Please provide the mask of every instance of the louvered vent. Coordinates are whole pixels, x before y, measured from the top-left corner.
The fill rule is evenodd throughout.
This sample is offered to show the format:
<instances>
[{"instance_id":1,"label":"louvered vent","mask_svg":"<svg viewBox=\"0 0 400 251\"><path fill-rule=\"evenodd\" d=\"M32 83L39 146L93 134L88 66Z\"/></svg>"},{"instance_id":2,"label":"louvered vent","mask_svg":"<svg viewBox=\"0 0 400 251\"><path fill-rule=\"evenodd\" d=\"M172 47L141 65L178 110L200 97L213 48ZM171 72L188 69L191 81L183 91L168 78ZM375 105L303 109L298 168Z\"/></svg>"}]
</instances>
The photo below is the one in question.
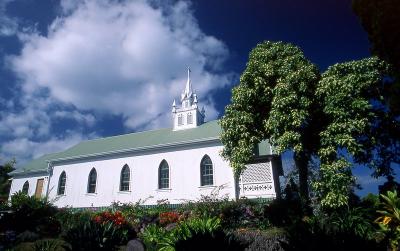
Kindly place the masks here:
<instances>
[{"instance_id":1,"label":"louvered vent","mask_svg":"<svg viewBox=\"0 0 400 251\"><path fill-rule=\"evenodd\" d=\"M242 175L241 180L242 183L264 182L271 182L272 178L270 162L265 163L249 164L248 164Z\"/></svg>"}]
</instances>

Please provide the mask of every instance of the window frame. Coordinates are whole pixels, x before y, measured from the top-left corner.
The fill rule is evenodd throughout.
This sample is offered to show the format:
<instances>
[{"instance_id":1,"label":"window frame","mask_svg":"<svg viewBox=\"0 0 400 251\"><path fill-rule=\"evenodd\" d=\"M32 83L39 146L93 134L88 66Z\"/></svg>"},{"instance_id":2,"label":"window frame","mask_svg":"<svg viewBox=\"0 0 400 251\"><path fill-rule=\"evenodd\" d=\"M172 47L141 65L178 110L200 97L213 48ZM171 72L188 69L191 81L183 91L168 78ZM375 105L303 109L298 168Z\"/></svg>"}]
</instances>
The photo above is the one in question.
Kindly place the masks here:
<instances>
[{"instance_id":1,"label":"window frame","mask_svg":"<svg viewBox=\"0 0 400 251\"><path fill-rule=\"evenodd\" d=\"M178 117L178 126L182 126L183 125L183 121L184 119L182 114L179 114Z\"/></svg>"},{"instance_id":2,"label":"window frame","mask_svg":"<svg viewBox=\"0 0 400 251\"><path fill-rule=\"evenodd\" d=\"M26 180L23 185L21 191L23 193L27 195L29 195L29 191L30 185L28 180Z\"/></svg>"},{"instance_id":3,"label":"window frame","mask_svg":"<svg viewBox=\"0 0 400 251\"><path fill-rule=\"evenodd\" d=\"M188 126L189 124L193 124L193 115L190 111L187 115L187 122Z\"/></svg>"},{"instance_id":4,"label":"window frame","mask_svg":"<svg viewBox=\"0 0 400 251\"><path fill-rule=\"evenodd\" d=\"M122 168L120 173L120 177L119 190L121 192L126 192L130 191L131 185L130 187L131 175L131 171L129 165L125 164ZM123 180L123 175L127 175L127 180ZM123 184L124 182L127 183L127 187L126 189L126 184Z\"/></svg>"},{"instance_id":5,"label":"window frame","mask_svg":"<svg viewBox=\"0 0 400 251\"><path fill-rule=\"evenodd\" d=\"M87 194L96 194L97 190L97 182L98 178L97 174L97 170L93 167L89 173L88 177L87 188ZM91 176L94 172L96 174L94 183L95 184L91 184ZM91 190L91 187L94 186L94 191Z\"/></svg>"},{"instance_id":6,"label":"window frame","mask_svg":"<svg viewBox=\"0 0 400 251\"><path fill-rule=\"evenodd\" d=\"M158 168L158 189L162 190L165 189L170 189L170 168L168 162L164 159L163 159L160 164ZM168 177L162 177L162 171L164 171L167 176ZM167 182L167 186L164 186L163 180L164 181L166 180ZM164 170L161 169L164 168Z\"/></svg>"},{"instance_id":7,"label":"window frame","mask_svg":"<svg viewBox=\"0 0 400 251\"><path fill-rule=\"evenodd\" d=\"M67 181L66 172L64 171L62 171L59 177L58 182L57 191L57 195L65 195L66 193L66 179ZM62 180L61 179L64 174L63 183L64 181L63 187L63 191L62 193L60 192L62 184Z\"/></svg>"},{"instance_id":8,"label":"window frame","mask_svg":"<svg viewBox=\"0 0 400 251\"><path fill-rule=\"evenodd\" d=\"M201 187L210 186L214 186L215 182L214 181L214 166L212 161L210 157L207 154L202 157L200 164L200 185ZM209 168L211 165L211 175L209 172ZM203 163L208 160L209 160L209 163ZM207 169L205 168L208 168L208 172L206 174ZM211 180L210 178L211 176Z\"/></svg>"}]
</instances>

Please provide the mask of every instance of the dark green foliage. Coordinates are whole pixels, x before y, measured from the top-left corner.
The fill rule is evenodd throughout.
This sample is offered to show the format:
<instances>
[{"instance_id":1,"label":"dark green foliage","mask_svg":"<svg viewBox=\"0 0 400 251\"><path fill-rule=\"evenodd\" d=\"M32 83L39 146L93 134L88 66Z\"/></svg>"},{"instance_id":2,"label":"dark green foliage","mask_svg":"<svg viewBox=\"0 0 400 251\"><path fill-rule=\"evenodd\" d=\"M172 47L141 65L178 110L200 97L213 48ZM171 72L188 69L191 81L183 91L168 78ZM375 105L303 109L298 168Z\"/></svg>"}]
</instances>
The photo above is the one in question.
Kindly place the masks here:
<instances>
[{"instance_id":1,"label":"dark green foliage","mask_svg":"<svg viewBox=\"0 0 400 251\"><path fill-rule=\"evenodd\" d=\"M351 209L346 212L328 215L319 215L299 220L286 227L288 242L285 246L285 250L372 250L386 250L373 239L375 230L370 220L363 210L364 209L356 208L355 209Z\"/></svg>"},{"instance_id":2,"label":"dark green foliage","mask_svg":"<svg viewBox=\"0 0 400 251\"><path fill-rule=\"evenodd\" d=\"M204 217L208 218L213 217L217 217L221 219L221 224L224 229L235 229L239 227L245 227L266 228L270 225L266 217L264 217L264 205L267 203L243 198L236 201L231 200L227 198L219 199L215 196L202 196L200 200L194 203L189 203L178 209L182 212L180 213L193 215L197 217Z\"/></svg>"},{"instance_id":3,"label":"dark green foliage","mask_svg":"<svg viewBox=\"0 0 400 251\"><path fill-rule=\"evenodd\" d=\"M360 19L363 27L368 32L368 37L371 43L371 50L372 54L377 56L395 66L398 72L400 69L400 33L398 32L400 29L400 0L353 0L353 9Z\"/></svg>"},{"instance_id":4,"label":"dark green foliage","mask_svg":"<svg viewBox=\"0 0 400 251\"><path fill-rule=\"evenodd\" d=\"M225 114L220 121L222 129L221 140L224 145L222 156L230 162L236 174L240 174L245 166L252 159L254 145L265 139L269 139L278 154L288 149L292 149L295 153L296 166L299 170L300 193L304 199L308 200L308 189L307 178L310 155L314 152L318 144L319 134L313 128L317 123L313 114L318 113L319 109L314 99L314 94L320 75L316 66L306 59L299 47L287 43L266 41L257 45L250 53L249 60L245 70L240 77L240 84L232 89L232 103L226 107Z\"/></svg>"},{"instance_id":5,"label":"dark green foliage","mask_svg":"<svg viewBox=\"0 0 400 251\"><path fill-rule=\"evenodd\" d=\"M14 168L15 164L15 160L12 160L2 165L0 165L0 203L2 202L6 202L9 196L9 193L11 185L11 181L9 179L12 177L8 174L11 172L16 169Z\"/></svg>"},{"instance_id":6,"label":"dark green foliage","mask_svg":"<svg viewBox=\"0 0 400 251\"><path fill-rule=\"evenodd\" d=\"M55 217L57 211L56 207L42 199L37 199L37 198L28 196L20 192L13 195L11 199L11 203L8 208L11 212L0 219L1 225L0 231L11 230L20 233L28 230L29 231L34 232L42 236L51 237L57 236L60 231L60 226Z\"/></svg>"},{"instance_id":7,"label":"dark green foliage","mask_svg":"<svg viewBox=\"0 0 400 251\"><path fill-rule=\"evenodd\" d=\"M253 146L263 140L268 138L278 154L288 150L293 151L295 164L298 171L300 199L305 206L309 204L308 176L311 160L315 160L319 168L318 178L313 182L313 187L323 207L332 208L339 208L347 205L355 181L351 171L354 163L365 165L373 169L375 176L389 175L393 173L391 162L400 163L400 116L391 109L387 87L392 85L390 81L390 67L384 62L375 57L361 60L336 64L330 67L321 75L315 65L308 61L298 47L282 42L267 42L258 44L251 52L245 71L241 74L240 83L232 91L232 103L226 107L225 114L220 121L222 129L221 139L224 146L222 154L230 163L235 171L236 175L240 174L246 164L251 160Z\"/></svg>"},{"instance_id":8,"label":"dark green foliage","mask_svg":"<svg viewBox=\"0 0 400 251\"><path fill-rule=\"evenodd\" d=\"M399 183L395 181L393 176L392 175L388 175L390 176L387 176L387 180L384 184L379 186L379 193L381 194L385 194L389 191L397 191L398 194L400 194L400 183Z\"/></svg>"},{"instance_id":9,"label":"dark green foliage","mask_svg":"<svg viewBox=\"0 0 400 251\"><path fill-rule=\"evenodd\" d=\"M116 248L114 242L119 242L113 234L112 229L108 228L104 228L89 219L83 219L76 223L64 232L63 237L71 246L72 250L112 250ZM104 240L105 239L102 238L106 236L112 236Z\"/></svg>"},{"instance_id":10,"label":"dark green foliage","mask_svg":"<svg viewBox=\"0 0 400 251\"><path fill-rule=\"evenodd\" d=\"M248 229L241 229L234 232L233 235L236 241L239 241L242 245L247 246L245 250L250 251L281 251L286 250L282 247L287 246L286 230L285 232L283 229L275 228L271 228L264 231Z\"/></svg>"},{"instance_id":11,"label":"dark green foliage","mask_svg":"<svg viewBox=\"0 0 400 251\"><path fill-rule=\"evenodd\" d=\"M290 225L297 220L301 218L304 214L302 205L300 200L295 200L277 199L265 207L265 211L264 212L265 216L273 226L281 227Z\"/></svg>"},{"instance_id":12,"label":"dark green foliage","mask_svg":"<svg viewBox=\"0 0 400 251\"><path fill-rule=\"evenodd\" d=\"M63 241L58 239L42 239L44 240L39 240L34 243L34 247L33 245L35 251L61 251L65 250L69 248L69 245Z\"/></svg>"},{"instance_id":13,"label":"dark green foliage","mask_svg":"<svg viewBox=\"0 0 400 251\"><path fill-rule=\"evenodd\" d=\"M166 249L164 250L173 249L178 251L189 250L242 250L243 248L240 244L224 232L220 224L220 220L217 218L193 218L181 223L164 237L160 243L161 249Z\"/></svg>"},{"instance_id":14,"label":"dark green foliage","mask_svg":"<svg viewBox=\"0 0 400 251\"><path fill-rule=\"evenodd\" d=\"M120 246L126 244L130 238L135 238L136 236L135 232L126 223L119 225L110 220L104 220L101 218L95 218L100 214L87 211L82 212L75 212L68 215L65 212L62 216L63 228L62 238L71 245L72 250L116 250ZM113 213L107 213L112 217L113 217Z\"/></svg>"}]
</instances>

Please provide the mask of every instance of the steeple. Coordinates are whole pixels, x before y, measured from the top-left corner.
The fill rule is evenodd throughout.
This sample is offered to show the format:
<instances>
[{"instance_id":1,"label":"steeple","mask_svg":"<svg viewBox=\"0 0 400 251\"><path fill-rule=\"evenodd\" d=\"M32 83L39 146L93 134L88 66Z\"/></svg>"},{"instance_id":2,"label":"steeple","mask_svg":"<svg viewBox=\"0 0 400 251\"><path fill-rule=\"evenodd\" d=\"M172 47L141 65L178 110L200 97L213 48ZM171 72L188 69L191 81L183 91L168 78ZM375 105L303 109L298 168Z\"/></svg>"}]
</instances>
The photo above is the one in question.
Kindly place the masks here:
<instances>
[{"instance_id":1,"label":"steeple","mask_svg":"<svg viewBox=\"0 0 400 251\"><path fill-rule=\"evenodd\" d=\"M190 76L191 71L188 66L187 73L187 79L185 87L181 94L181 107L177 107L174 99L172 107L172 111L174 120L174 130L180 130L192 128L196 127L204 122L204 111L200 112L198 109L198 99L197 95L193 91Z\"/></svg>"},{"instance_id":2,"label":"steeple","mask_svg":"<svg viewBox=\"0 0 400 251\"><path fill-rule=\"evenodd\" d=\"M193 93L192 88L190 76L191 71L189 67L187 69L187 81L185 86L185 90L182 92L181 99L181 103L184 99L188 99L191 98Z\"/></svg>"}]
</instances>

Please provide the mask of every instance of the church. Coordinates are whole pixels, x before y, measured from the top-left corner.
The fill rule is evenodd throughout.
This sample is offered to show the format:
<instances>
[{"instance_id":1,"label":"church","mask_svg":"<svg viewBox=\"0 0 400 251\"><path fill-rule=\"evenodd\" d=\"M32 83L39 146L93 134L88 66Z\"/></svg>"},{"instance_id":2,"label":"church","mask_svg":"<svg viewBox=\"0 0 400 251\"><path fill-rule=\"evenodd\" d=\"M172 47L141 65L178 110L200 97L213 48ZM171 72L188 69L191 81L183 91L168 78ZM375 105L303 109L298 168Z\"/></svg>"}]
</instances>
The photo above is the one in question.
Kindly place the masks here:
<instances>
[{"instance_id":1,"label":"church","mask_svg":"<svg viewBox=\"0 0 400 251\"><path fill-rule=\"evenodd\" d=\"M253 159L248 165L238 180L234 178L233 170L227 161L219 155L223 147L220 139L221 129L217 120L205 122L205 108L199 110L198 99L192 88L189 69L185 88L181 95L180 106L173 100L172 111L172 128L146 131L84 141L64 151L45 155L30 162L12 172L12 181L10 196L19 191L40 198L45 198L57 206L79 208L110 206L113 202L130 203L139 203L145 205L153 205L162 201L177 204L198 200L203 196L211 195L226 198L234 199L243 197L272 199L280 196L279 176L283 175L281 160L280 156L275 154L268 141L264 141L255 146Z\"/></svg>"}]
</instances>

